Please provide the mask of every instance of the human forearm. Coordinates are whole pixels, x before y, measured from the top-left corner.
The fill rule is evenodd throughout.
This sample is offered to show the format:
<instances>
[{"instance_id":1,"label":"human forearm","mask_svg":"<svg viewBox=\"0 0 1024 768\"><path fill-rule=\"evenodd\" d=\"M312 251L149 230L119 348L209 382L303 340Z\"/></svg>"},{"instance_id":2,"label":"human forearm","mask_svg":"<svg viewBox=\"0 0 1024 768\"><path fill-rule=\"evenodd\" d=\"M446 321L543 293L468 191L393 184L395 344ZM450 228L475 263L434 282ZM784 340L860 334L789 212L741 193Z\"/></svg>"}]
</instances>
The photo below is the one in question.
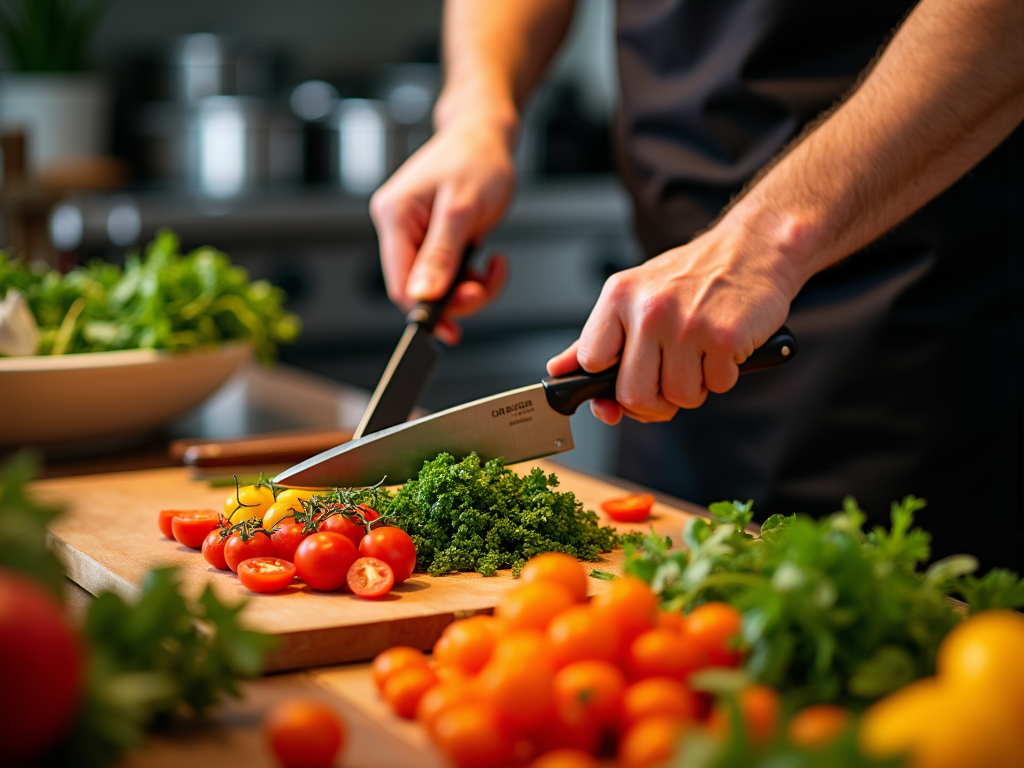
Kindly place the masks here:
<instances>
[{"instance_id":1,"label":"human forearm","mask_svg":"<svg viewBox=\"0 0 1024 768\"><path fill-rule=\"evenodd\" d=\"M719 226L753 242L788 280L793 295L810 276L875 239L953 183L1000 143L1024 117L1024 4L1016 0L923 0L903 25L873 69L852 96L775 164L728 213Z\"/></svg>"},{"instance_id":2,"label":"human forearm","mask_svg":"<svg viewBox=\"0 0 1024 768\"><path fill-rule=\"evenodd\" d=\"M514 141L520 107L539 79L566 32L572 15L574 0L517 0L513 2L482 2L478 0L446 0L443 36L445 85L435 111L435 122L439 130L454 121L468 117L490 120L505 132L509 145Z\"/></svg>"}]
</instances>

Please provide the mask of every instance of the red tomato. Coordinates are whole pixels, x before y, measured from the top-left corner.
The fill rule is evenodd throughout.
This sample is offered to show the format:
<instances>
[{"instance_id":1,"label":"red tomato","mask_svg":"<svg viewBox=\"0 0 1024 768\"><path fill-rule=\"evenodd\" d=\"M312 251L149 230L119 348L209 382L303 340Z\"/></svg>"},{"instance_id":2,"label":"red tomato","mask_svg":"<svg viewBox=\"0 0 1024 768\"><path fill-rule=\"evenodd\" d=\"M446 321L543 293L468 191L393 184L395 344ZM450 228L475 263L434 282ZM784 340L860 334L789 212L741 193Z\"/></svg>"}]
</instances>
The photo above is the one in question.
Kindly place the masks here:
<instances>
[{"instance_id":1,"label":"red tomato","mask_svg":"<svg viewBox=\"0 0 1024 768\"><path fill-rule=\"evenodd\" d=\"M418 649L408 646L394 646L377 655L372 665L372 670L374 681L378 689L382 691L387 679L398 671L414 666L419 667L428 667L428 661L423 652Z\"/></svg>"},{"instance_id":2,"label":"red tomato","mask_svg":"<svg viewBox=\"0 0 1024 768\"><path fill-rule=\"evenodd\" d=\"M161 532L166 538L174 540L174 537L171 525L172 519L175 515L181 514L183 510L164 509L158 513L158 525Z\"/></svg>"},{"instance_id":3,"label":"red tomato","mask_svg":"<svg viewBox=\"0 0 1024 768\"><path fill-rule=\"evenodd\" d=\"M635 681L655 677L664 677L684 681L694 672L702 667L704 658L703 649L690 639L670 630L662 629L652 629L638 636L629 647L626 653L627 668Z\"/></svg>"},{"instance_id":4,"label":"red tomato","mask_svg":"<svg viewBox=\"0 0 1024 768\"><path fill-rule=\"evenodd\" d=\"M238 532L230 534L224 548L224 554L226 563L230 570L237 572L240 563L251 558L270 557L275 556L275 548L269 535L265 533L255 533L244 541Z\"/></svg>"},{"instance_id":5,"label":"red tomato","mask_svg":"<svg viewBox=\"0 0 1024 768\"><path fill-rule=\"evenodd\" d=\"M346 580L349 587L356 595L366 598L375 598L382 597L390 591L394 583L394 574L391 568L387 563L372 557L361 557L354 562L348 571Z\"/></svg>"},{"instance_id":6,"label":"red tomato","mask_svg":"<svg viewBox=\"0 0 1024 768\"><path fill-rule=\"evenodd\" d=\"M374 557L387 563L392 568L396 584L403 582L411 576L416 564L416 552L414 544L410 536L400 528L392 527L383 527L373 530L364 536L359 545L359 553L365 557Z\"/></svg>"},{"instance_id":7,"label":"red tomato","mask_svg":"<svg viewBox=\"0 0 1024 768\"><path fill-rule=\"evenodd\" d=\"M350 540L357 548L366 531L363 526L345 516L340 514L336 514L329 517L318 525L318 531L336 533L344 536Z\"/></svg>"},{"instance_id":8,"label":"red tomato","mask_svg":"<svg viewBox=\"0 0 1024 768\"><path fill-rule=\"evenodd\" d=\"M333 765L338 754L344 745L346 736L344 724L331 708L319 702L307 701L285 701L274 707L268 714L264 724L264 729L272 750L284 768L328 768Z\"/></svg>"},{"instance_id":9,"label":"red tomato","mask_svg":"<svg viewBox=\"0 0 1024 768\"><path fill-rule=\"evenodd\" d=\"M0 752L3 756L3 764L29 764L50 747L69 724L77 706L82 675L82 656L79 644L63 618L60 607L52 597L33 582L9 571L0 570L0 658L4 659L3 694L0 698Z\"/></svg>"},{"instance_id":10,"label":"red tomato","mask_svg":"<svg viewBox=\"0 0 1024 768\"><path fill-rule=\"evenodd\" d=\"M227 537L222 537L221 534L222 529L218 528L210 531L202 545L202 553L209 564L215 568L221 570L229 570L228 566L225 559L225 548Z\"/></svg>"},{"instance_id":11,"label":"red tomato","mask_svg":"<svg viewBox=\"0 0 1024 768\"><path fill-rule=\"evenodd\" d=\"M183 545L193 549L200 549L209 532L221 527L218 513L212 510L192 510L188 511L181 511L173 516L171 523L173 538Z\"/></svg>"},{"instance_id":12,"label":"red tomato","mask_svg":"<svg viewBox=\"0 0 1024 768\"><path fill-rule=\"evenodd\" d=\"M382 696L398 716L407 719L413 719L420 701L426 692L438 683L436 673L428 667L410 666L391 675L384 684L382 691Z\"/></svg>"},{"instance_id":13,"label":"red tomato","mask_svg":"<svg viewBox=\"0 0 1024 768\"><path fill-rule=\"evenodd\" d=\"M709 602L694 609L685 619L682 631L683 637L689 639L702 649L706 666L735 667L739 662L741 654L737 647L742 631L742 614L729 604L718 602Z\"/></svg>"},{"instance_id":14,"label":"red tomato","mask_svg":"<svg viewBox=\"0 0 1024 768\"><path fill-rule=\"evenodd\" d=\"M474 702L468 702L447 708L433 720L432 733L435 743L457 768L495 768L509 763L514 754L514 746L500 727L496 713L487 705Z\"/></svg>"},{"instance_id":15,"label":"red tomato","mask_svg":"<svg viewBox=\"0 0 1024 768\"><path fill-rule=\"evenodd\" d=\"M625 497L613 499L602 503L601 508L606 514L614 520L622 522L640 522L648 519L655 500L653 494L633 494Z\"/></svg>"},{"instance_id":16,"label":"red tomato","mask_svg":"<svg viewBox=\"0 0 1024 768\"><path fill-rule=\"evenodd\" d=\"M276 556L282 559L294 562L295 551L299 545L305 538L302 525L292 522L283 522L276 525L271 535L271 539L274 545Z\"/></svg>"},{"instance_id":17,"label":"red tomato","mask_svg":"<svg viewBox=\"0 0 1024 768\"><path fill-rule=\"evenodd\" d=\"M335 591L345 584L349 569L358 557L356 548L349 539L338 533L320 532L308 536L298 547L295 554L295 563L299 578L312 588L321 591Z\"/></svg>"},{"instance_id":18,"label":"red tomato","mask_svg":"<svg viewBox=\"0 0 1024 768\"><path fill-rule=\"evenodd\" d=\"M258 557L245 560L238 564L237 571L240 580L244 586L253 591L263 593L270 593L282 591L293 582L296 572L296 568L291 562L274 557Z\"/></svg>"}]
</instances>

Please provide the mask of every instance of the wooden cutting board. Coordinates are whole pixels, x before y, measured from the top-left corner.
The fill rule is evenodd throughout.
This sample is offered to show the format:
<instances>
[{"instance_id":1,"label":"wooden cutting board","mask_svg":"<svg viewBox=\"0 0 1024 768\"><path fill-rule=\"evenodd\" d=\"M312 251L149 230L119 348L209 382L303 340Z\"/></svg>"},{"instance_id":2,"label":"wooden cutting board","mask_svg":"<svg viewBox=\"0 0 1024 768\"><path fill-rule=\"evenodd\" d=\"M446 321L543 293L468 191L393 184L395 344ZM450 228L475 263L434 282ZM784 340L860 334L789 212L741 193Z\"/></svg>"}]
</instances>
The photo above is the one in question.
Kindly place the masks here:
<instances>
[{"instance_id":1,"label":"wooden cutting board","mask_svg":"<svg viewBox=\"0 0 1024 768\"><path fill-rule=\"evenodd\" d=\"M207 482L194 479L186 467L41 480L33 485L41 500L65 506L67 512L50 527L53 546L65 563L71 579L93 594L109 590L131 599L138 593L145 573L162 565L177 565L186 593L196 597L209 582L222 600L249 600L242 617L249 627L276 636L280 642L268 661L268 672L371 659L378 651L399 643L429 649L446 625L457 618L492 609L502 592L515 584L508 570L488 579L471 572L436 578L418 573L379 602L364 600L347 593L320 593L298 584L279 594L258 595L244 588L233 573L212 569L199 552L162 537L156 524L159 509L221 508L231 489L211 487ZM598 509L601 502L636 489L542 461L518 467L523 472L533 464L558 473L562 490L572 490L587 508ZM685 520L701 511L698 507L660 496L650 521L637 525L619 524L620 531L654 528L678 542ZM622 550L615 550L593 566L613 572L621 572ZM592 593L606 588L607 582L591 579Z\"/></svg>"}]
</instances>

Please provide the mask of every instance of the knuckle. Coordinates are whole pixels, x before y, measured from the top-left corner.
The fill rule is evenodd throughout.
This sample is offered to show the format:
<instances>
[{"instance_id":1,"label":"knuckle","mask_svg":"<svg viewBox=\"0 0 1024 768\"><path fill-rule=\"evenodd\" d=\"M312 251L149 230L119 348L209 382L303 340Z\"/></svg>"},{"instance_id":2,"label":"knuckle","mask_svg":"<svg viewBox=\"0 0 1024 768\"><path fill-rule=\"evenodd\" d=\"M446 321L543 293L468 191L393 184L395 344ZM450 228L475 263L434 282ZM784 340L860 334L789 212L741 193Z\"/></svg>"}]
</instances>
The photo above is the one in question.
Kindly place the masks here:
<instances>
[{"instance_id":1,"label":"knuckle","mask_svg":"<svg viewBox=\"0 0 1024 768\"><path fill-rule=\"evenodd\" d=\"M661 291L657 291L642 298L640 302L640 315L639 324L641 329L647 329L664 326L666 322L674 318L675 304L672 296Z\"/></svg>"}]
</instances>

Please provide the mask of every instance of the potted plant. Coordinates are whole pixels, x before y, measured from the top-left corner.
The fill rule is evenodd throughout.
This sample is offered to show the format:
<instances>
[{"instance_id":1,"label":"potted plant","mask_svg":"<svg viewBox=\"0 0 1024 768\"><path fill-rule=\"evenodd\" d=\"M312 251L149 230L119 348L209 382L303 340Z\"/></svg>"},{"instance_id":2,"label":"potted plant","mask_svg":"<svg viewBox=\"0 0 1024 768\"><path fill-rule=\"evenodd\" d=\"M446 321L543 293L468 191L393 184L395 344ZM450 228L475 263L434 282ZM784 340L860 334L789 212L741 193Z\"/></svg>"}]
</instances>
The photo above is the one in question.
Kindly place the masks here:
<instances>
[{"instance_id":1,"label":"potted plant","mask_svg":"<svg viewBox=\"0 0 1024 768\"><path fill-rule=\"evenodd\" d=\"M0 127L4 130L20 129L25 131L28 168L44 172L47 166L74 158L96 157L103 154L107 147L110 95L107 85L99 75L85 71L85 57L94 29L109 0L14 0L0 9L0 43L6 55L9 70L0 81Z\"/></svg>"}]
</instances>

